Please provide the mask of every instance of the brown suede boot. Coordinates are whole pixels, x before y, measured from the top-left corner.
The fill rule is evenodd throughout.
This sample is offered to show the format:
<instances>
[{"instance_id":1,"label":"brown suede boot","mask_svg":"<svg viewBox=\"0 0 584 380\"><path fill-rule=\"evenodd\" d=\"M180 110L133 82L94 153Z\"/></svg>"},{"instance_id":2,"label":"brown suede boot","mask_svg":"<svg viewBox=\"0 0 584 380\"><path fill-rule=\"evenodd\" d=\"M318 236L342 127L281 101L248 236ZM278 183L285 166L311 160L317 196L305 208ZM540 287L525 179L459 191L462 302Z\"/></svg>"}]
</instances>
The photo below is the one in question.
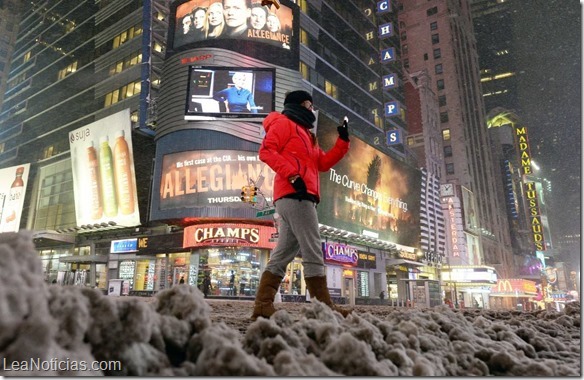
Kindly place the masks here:
<instances>
[{"instance_id":1,"label":"brown suede boot","mask_svg":"<svg viewBox=\"0 0 584 380\"><path fill-rule=\"evenodd\" d=\"M259 317L270 318L276 311L273 304L274 298L282 281L282 277L275 275L268 271L264 271L261 277L259 287L257 291L255 301L253 313L250 319L254 321Z\"/></svg>"},{"instance_id":2,"label":"brown suede boot","mask_svg":"<svg viewBox=\"0 0 584 380\"><path fill-rule=\"evenodd\" d=\"M305 278L306 285L308 289L311 296L322 302L328 306L333 310L338 312L345 317L353 311L352 309L347 309L341 308L334 304L331 299L328 289L326 280L326 276L318 276L312 277Z\"/></svg>"}]
</instances>

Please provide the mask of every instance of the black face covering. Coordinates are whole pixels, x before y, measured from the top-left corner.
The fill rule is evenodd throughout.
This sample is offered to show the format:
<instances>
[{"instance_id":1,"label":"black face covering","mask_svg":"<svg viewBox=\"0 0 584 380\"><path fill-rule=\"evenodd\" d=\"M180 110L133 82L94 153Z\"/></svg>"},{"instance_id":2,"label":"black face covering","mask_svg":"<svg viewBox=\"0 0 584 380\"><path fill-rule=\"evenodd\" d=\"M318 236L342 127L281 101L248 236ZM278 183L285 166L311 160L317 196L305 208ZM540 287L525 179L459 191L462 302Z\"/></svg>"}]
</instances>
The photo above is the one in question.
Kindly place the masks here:
<instances>
[{"instance_id":1,"label":"black face covering","mask_svg":"<svg viewBox=\"0 0 584 380\"><path fill-rule=\"evenodd\" d=\"M284 105L284 109L282 112L285 116L297 123L308 129L312 129L314 126L313 124L317 117L309 110L305 107L299 104L288 103Z\"/></svg>"}]
</instances>

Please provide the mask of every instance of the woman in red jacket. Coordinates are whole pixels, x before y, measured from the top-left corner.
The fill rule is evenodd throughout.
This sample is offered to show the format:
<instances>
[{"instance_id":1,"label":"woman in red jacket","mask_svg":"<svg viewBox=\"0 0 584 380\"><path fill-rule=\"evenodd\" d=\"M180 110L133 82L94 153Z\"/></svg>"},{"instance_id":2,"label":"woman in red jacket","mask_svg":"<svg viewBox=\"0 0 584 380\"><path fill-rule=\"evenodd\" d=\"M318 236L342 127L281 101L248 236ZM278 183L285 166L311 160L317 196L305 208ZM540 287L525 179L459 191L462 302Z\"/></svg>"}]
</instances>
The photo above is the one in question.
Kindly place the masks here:
<instances>
[{"instance_id":1,"label":"woman in red jacket","mask_svg":"<svg viewBox=\"0 0 584 380\"><path fill-rule=\"evenodd\" d=\"M268 318L276 311L273 305L274 297L279 287L287 266L300 251L303 259L305 281L311 296L346 316L351 310L341 309L332 303L327 285L316 207L320 200L319 172L326 172L342 159L349 149L348 125L346 121L338 129L339 137L331 150L324 152L318 145L315 134L310 131L316 118L313 112L312 97L308 92L300 90L286 94L283 113L271 112L263 122L266 134L259 151L260 160L264 162L275 171L274 188L274 199L276 210L280 217L278 242L262 275L256 297L252 317L253 321L260 316Z\"/></svg>"}]
</instances>

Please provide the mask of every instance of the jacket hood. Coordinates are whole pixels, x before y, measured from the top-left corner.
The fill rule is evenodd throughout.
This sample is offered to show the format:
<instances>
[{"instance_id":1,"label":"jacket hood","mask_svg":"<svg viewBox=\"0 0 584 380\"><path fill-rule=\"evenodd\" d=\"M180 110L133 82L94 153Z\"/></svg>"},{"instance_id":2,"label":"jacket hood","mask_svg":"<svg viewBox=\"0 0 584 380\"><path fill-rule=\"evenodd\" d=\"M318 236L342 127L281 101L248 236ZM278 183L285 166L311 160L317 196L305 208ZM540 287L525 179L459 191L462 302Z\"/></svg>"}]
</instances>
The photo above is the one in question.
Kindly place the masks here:
<instances>
[{"instance_id":1,"label":"jacket hood","mask_svg":"<svg viewBox=\"0 0 584 380\"><path fill-rule=\"evenodd\" d=\"M278 112L270 112L263 121L263 126L266 132L267 133L270 128L276 123L282 119L289 120L286 116Z\"/></svg>"}]
</instances>

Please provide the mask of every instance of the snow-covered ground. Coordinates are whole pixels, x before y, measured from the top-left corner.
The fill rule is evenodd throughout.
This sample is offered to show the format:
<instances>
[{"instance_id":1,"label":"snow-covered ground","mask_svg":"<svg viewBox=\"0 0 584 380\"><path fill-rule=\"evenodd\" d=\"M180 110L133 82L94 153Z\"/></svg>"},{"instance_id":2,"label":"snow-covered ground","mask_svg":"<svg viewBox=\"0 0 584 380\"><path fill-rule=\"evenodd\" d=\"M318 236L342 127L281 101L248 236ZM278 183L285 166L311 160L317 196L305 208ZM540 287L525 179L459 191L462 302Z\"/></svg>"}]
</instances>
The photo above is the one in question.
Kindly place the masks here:
<instances>
[{"instance_id":1,"label":"snow-covered ground","mask_svg":"<svg viewBox=\"0 0 584 380\"><path fill-rule=\"evenodd\" d=\"M443 306L424 310L361 305L346 319L320 303L308 304L277 303L279 310L270 320L261 318L252 323L249 319L253 303L245 301L206 300L198 290L183 284L166 290L151 299L103 296L99 291L85 288L48 285L43 282L41 265L28 234L0 234L0 369L0 375L143 375L180 376L192 375L309 376L331 375L386 376L467 376L480 375L521 376L581 376L580 303L571 303L563 312L547 311L530 312L475 310L453 310ZM75 371L72 363L95 361L120 361L121 369L102 371ZM15 371L11 363L21 367L32 360L69 364L46 370L31 369Z\"/></svg>"}]
</instances>

